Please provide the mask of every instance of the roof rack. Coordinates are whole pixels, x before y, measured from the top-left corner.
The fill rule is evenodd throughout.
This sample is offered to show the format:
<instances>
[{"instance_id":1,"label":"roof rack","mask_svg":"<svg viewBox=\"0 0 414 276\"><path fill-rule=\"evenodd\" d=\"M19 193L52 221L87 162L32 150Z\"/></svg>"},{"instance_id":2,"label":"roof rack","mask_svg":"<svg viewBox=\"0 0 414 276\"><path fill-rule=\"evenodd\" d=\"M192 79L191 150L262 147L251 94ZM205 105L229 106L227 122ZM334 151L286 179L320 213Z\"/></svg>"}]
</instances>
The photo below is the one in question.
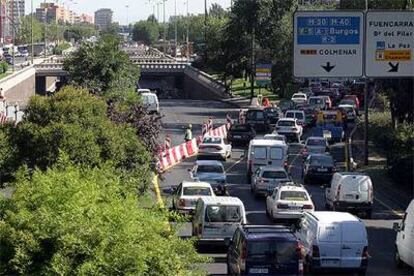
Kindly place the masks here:
<instances>
[{"instance_id":1,"label":"roof rack","mask_svg":"<svg viewBox=\"0 0 414 276\"><path fill-rule=\"evenodd\" d=\"M292 230L288 227L284 225L251 225L245 224L244 226L243 224L243 229L248 233L265 233L270 232L268 233L275 232L292 232Z\"/></svg>"}]
</instances>

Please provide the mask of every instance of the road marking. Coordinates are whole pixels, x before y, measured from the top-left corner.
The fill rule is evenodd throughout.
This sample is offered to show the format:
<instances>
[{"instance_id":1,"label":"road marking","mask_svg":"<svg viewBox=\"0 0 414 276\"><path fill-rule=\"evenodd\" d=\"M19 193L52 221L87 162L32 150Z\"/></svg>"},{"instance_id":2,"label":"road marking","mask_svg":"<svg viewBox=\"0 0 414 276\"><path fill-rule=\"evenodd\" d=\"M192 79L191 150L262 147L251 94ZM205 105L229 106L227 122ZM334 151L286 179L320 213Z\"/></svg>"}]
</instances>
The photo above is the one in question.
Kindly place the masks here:
<instances>
[{"instance_id":1,"label":"road marking","mask_svg":"<svg viewBox=\"0 0 414 276\"><path fill-rule=\"evenodd\" d=\"M402 212L397 211L382 201L375 197L374 196L374 200L375 200L382 205L387 209L391 211L394 215L399 216L401 218L403 217L404 213Z\"/></svg>"},{"instance_id":2,"label":"road marking","mask_svg":"<svg viewBox=\"0 0 414 276\"><path fill-rule=\"evenodd\" d=\"M158 176L155 174L154 173L153 180L153 185L156 193L157 201L161 208L165 208L164 202L162 198L159 186L158 180Z\"/></svg>"},{"instance_id":3,"label":"road marking","mask_svg":"<svg viewBox=\"0 0 414 276\"><path fill-rule=\"evenodd\" d=\"M266 214L266 211L246 211L246 213L245 211L246 215L255 214Z\"/></svg>"},{"instance_id":4,"label":"road marking","mask_svg":"<svg viewBox=\"0 0 414 276\"><path fill-rule=\"evenodd\" d=\"M227 173L233 169L233 168L244 160L246 159L244 157L240 159L233 164L228 168L224 171Z\"/></svg>"}]
</instances>

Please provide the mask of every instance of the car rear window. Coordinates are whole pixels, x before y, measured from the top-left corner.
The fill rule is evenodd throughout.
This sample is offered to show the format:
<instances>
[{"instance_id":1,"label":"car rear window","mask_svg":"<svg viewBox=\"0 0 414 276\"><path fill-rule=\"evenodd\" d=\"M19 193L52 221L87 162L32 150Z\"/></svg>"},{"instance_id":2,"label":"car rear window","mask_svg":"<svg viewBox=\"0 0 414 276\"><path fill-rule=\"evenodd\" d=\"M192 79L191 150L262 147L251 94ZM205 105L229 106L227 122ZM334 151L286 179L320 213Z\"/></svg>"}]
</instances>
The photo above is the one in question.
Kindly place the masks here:
<instances>
[{"instance_id":1,"label":"car rear window","mask_svg":"<svg viewBox=\"0 0 414 276\"><path fill-rule=\"evenodd\" d=\"M318 166L333 166L333 160L331 156L312 156L310 162L311 165Z\"/></svg>"},{"instance_id":2,"label":"car rear window","mask_svg":"<svg viewBox=\"0 0 414 276\"><path fill-rule=\"evenodd\" d=\"M301 152L304 147L303 145L299 144L290 144L288 148L288 154L297 154L301 153Z\"/></svg>"},{"instance_id":3,"label":"car rear window","mask_svg":"<svg viewBox=\"0 0 414 276\"><path fill-rule=\"evenodd\" d=\"M326 242L339 242L341 238L340 225L338 224L334 224L324 225L322 224L319 229L319 241ZM353 232L349 233L352 234Z\"/></svg>"},{"instance_id":4,"label":"car rear window","mask_svg":"<svg viewBox=\"0 0 414 276\"><path fill-rule=\"evenodd\" d=\"M215 137L205 137L203 140L203 144L221 144L221 139L223 138Z\"/></svg>"},{"instance_id":5,"label":"car rear window","mask_svg":"<svg viewBox=\"0 0 414 276\"><path fill-rule=\"evenodd\" d=\"M223 173L223 168L221 166L211 165L199 165L197 169L197 172L200 173Z\"/></svg>"},{"instance_id":6,"label":"car rear window","mask_svg":"<svg viewBox=\"0 0 414 276\"><path fill-rule=\"evenodd\" d=\"M303 113L302 112L299 112L295 113L296 118L299 119L303 119L304 117Z\"/></svg>"},{"instance_id":7,"label":"car rear window","mask_svg":"<svg viewBox=\"0 0 414 276\"><path fill-rule=\"evenodd\" d=\"M281 200L301 201L307 201L308 199L308 197L306 193L302 191L282 191L280 197Z\"/></svg>"},{"instance_id":8,"label":"car rear window","mask_svg":"<svg viewBox=\"0 0 414 276\"><path fill-rule=\"evenodd\" d=\"M307 145L310 146L326 146L326 142L324 140L316 139L310 139L307 141Z\"/></svg>"},{"instance_id":9,"label":"car rear window","mask_svg":"<svg viewBox=\"0 0 414 276\"><path fill-rule=\"evenodd\" d=\"M253 111L248 111L246 115L246 118L249 120L263 120L264 118L264 112L260 110L255 110Z\"/></svg>"},{"instance_id":10,"label":"car rear window","mask_svg":"<svg viewBox=\"0 0 414 276\"><path fill-rule=\"evenodd\" d=\"M205 221L208 222L240 222L242 219L241 213L240 206L213 205L209 205L206 209L205 214Z\"/></svg>"},{"instance_id":11,"label":"car rear window","mask_svg":"<svg viewBox=\"0 0 414 276\"><path fill-rule=\"evenodd\" d=\"M277 125L279 126L286 127L284 126L291 127L295 125L296 124L292 121L278 121Z\"/></svg>"},{"instance_id":12,"label":"car rear window","mask_svg":"<svg viewBox=\"0 0 414 276\"><path fill-rule=\"evenodd\" d=\"M281 171L264 171L262 175L263 178L278 179L282 179L287 178L287 174L285 172Z\"/></svg>"},{"instance_id":13,"label":"car rear window","mask_svg":"<svg viewBox=\"0 0 414 276\"><path fill-rule=\"evenodd\" d=\"M246 132L250 131L250 127L247 125L233 125L230 129L230 131L237 131Z\"/></svg>"},{"instance_id":14,"label":"car rear window","mask_svg":"<svg viewBox=\"0 0 414 276\"><path fill-rule=\"evenodd\" d=\"M286 114L286 118L295 118L295 113L291 112L287 112Z\"/></svg>"},{"instance_id":15,"label":"car rear window","mask_svg":"<svg viewBox=\"0 0 414 276\"><path fill-rule=\"evenodd\" d=\"M309 104L319 104L324 103L323 99L319 98L310 98L309 100Z\"/></svg>"},{"instance_id":16,"label":"car rear window","mask_svg":"<svg viewBox=\"0 0 414 276\"><path fill-rule=\"evenodd\" d=\"M183 195L186 196L198 196L196 195L205 196L210 196L211 194L211 189L207 187L184 187L183 191Z\"/></svg>"},{"instance_id":17,"label":"car rear window","mask_svg":"<svg viewBox=\"0 0 414 276\"><path fill-rule=\"evenodd\" d=\"M254 153L254 159L266 159L267 157L267 148L265 147L255 147L253 151Z\"/></svg>"},{"instance_id":18,"label":"car rear window","mask_svg":"<svg viewBox=\"0 0 414 276\"><path fill-rule=\"evenodd\" d=\"M274 148L273 146L270 150L270 159L275 160L281 160L283 157L283 149L278 147L279 148Z\"/></svg>"},{"instance_id":19,"label":"car rear window","mask_svg":"<svg viewBox=\"0 0 414 276\"><path fill-rule=\"evenodd\" d=\"M248 258L261 260L265 260L267 262L265 263L274 262L277 264L285 264L296 263L298 256L296 250L296 242L290 241L266 240L268 241L250 241L248 244Z\"/></svg>"},{"instance_id":20,"label":"car rear window","mask_svg":"<svg viewBox=\"0 0 414 276\"><path fill-rule=\"evenodd\" d=\"M358 223L342 223L342 241L345 242L365 242L366 240L366 232L365 228L362 224Z\"/></svg>"}]
</instances>

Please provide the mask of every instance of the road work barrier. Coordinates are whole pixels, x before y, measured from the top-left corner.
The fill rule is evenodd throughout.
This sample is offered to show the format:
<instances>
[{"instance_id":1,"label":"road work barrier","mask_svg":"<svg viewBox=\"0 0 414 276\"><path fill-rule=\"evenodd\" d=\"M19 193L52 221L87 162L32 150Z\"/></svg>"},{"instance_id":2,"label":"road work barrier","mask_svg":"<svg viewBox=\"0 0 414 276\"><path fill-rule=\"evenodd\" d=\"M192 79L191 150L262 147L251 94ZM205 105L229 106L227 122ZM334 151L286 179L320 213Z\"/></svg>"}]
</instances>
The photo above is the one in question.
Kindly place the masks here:
<instances>
[{"instance_id":1,"label":"road work barrier","mask_svg":"<svg viewBox=\"0 0 414 276\"><path fill-rule=\"evenodd\" d=\"M198 151L198 146L202 141L203 137L201 135L192 139L192 140L173 147L167 150L162 151L159 155L159 170L163 172L176 165L186 158L197 155ZM207 132L206 136L218 136L223 138L227 137L227 125L225 124L211 130Z\"/></svg>"}]
</instances>

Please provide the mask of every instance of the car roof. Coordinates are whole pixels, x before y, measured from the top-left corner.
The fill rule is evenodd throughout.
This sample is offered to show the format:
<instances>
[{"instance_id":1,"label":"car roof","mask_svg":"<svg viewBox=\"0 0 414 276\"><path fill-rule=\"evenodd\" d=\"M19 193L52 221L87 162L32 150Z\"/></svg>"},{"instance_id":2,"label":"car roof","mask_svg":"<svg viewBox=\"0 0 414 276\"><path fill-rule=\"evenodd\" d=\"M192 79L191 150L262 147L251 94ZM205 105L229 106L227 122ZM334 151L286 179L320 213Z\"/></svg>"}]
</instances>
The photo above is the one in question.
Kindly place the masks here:
<instances>
[{"instance_id":1,"label":"car roof","mask_svg":"<svg viewBox=\"0 0 414 276\"><path fill-rule=\"evenodd\" d=\"M273 146L278 145L283 146L287 146L285 142L278 140L274 140L258 139L254 139L249 143L254 146L258 145L259 146Z\"/></svg>"},{"instance_id":2,"label":"car roof","mask_svg":"<svg viewBox=\"0 0 414 276\"><path fill-rule=\"evenodd\" d=\"M320 222L325 223L341 222L345 221L362 222L358 218L351 214L346 212L342 212L324 211L317 211L310 213L305 213L313 217Z\"/></svg>"},{"instance_id":3,"label":"car roof","mask_svg":"<svg viewBox=\"0 0 414 276\"><path fill-rule=\"evenodd\" d=\"M145 93L141 93L140 95L145 96L152 96L152 97L156 96L156 94L151 92L143 92Z\"/></svg>"},{"instance_id":4,"label":"car roof","mask_svg":"<svg viewBox=\"0 0 414 276\"><path fill-rule=\"evenodd\" d=\"M282 185L278 187L279 189L279 191L287 191L285 190L292 191L302 191L308 193L306 189L302 186L296 185Z\"/></svg>"},{"instance_id":5,"label":"car roof","mask_svg":"<svg viewBox=\"0 0 414 276\"><path fill-rule=\"evenodd\" d=\"M207 204L209 205L218 204L218 205L221 204L225 205L226 204L239 205L243 205L243 203L238 197L224 196L206 196L201 198L199 198Z\"/></svg>"},{"instance_id":6,"label":"car roof","mask_svg":"<svg viewBox=\"0 0 414 276\"><path fill-rule=\"evenodd\" d=\"M301 110L287 110L286 113L291 112L299 113L303 113L305 111Z\"/></svg>"},{"instance_id":7,"label":"car roof","mask_svg":"<svg viewBox=\"0 0 414 276\"><path fill-rule=\"evenodd\" d=\"M183 187L210 187L211 189L211 184L210 184L206 182L197 182L183 181L182 184Z\"/></svg>"},{"instance_id":8,"label":"car roof","mask_svg":"<svg viewBox=\"0 0 414 276\"><path fill-rule=\"evenodd\" d=\"M324 140L325 142L326 138L318 136L311 136L306 139L308 140Z\"/></svg>"},{"instance_id":9,"label":"car roof","mask_svg":"<svg viewBox=\"0 0 414 276\"><path fill-rule=\"evenodd\" d=\"M267 166L263 166L259 168L262 170L271 171L281 171L286 172L286 171L283 167Z\"/></svg>"},{"instance_id":10,"label":"car roof","mask_svg":"<svg viewBox=\"0 0 414 276\"><path fill-rule=\"evenodd\" d=\"M290 241L296 241L297 239L293 233L288 227L280 225L241 225L239 227L244 234L247 240L253 240L253 241L265 239L266 240L274 238L278 238L278 239L282 238L286 239Z\"/></svg>"},{"instance_id":11,"label":"car roof","mask_svg":"<svg viewBox=\"0 0 414 276\"><path fill-rule=\"evenodd\" d=\"M278 122L283 121L290 121L294 122L297 120L294 118L280 118L278 121Z\"/></svg>"},{"instance_id":12,"label":"car roof","mask_svg":"<svg viewBox=\"0 0 414 276\"><path fill-rule=\"evenodd\" d=\"M207 135L203 137L203 141L205 138L212 138L223 139L223 137L219 136L217 136Z\"/></svg>"},{"instance_id":13,"label":"car roof","mask_svg":"<svg viewBox=\"0 0 414 276\"><path fill-rule=\"evenodd\" d=\"M222 162L215 160L198 160L194 163L196 163L196 165L208 165L223 166Z\"/></svg>"},{"instance_id":14,"label":"car roof","mask_svg":"<svg viewBox=\"0 0 414 276\"><path fill-rule=\"evenodd\" d=\"M353 110L354 106L353 105L345 104L341 104L337 107L342 108L352 108Z\"/></svg>"},{"instance_id":15,"label":"car roof","mask_svg":"<svg viewBox=\"0 0 414 276\"><path fill-rule=\"evenodd\" d=\"M297 92L299 93L294 93L293 96L298 95L306 96L306 94L305 93Z\"/></svg>"}]
</instances>

